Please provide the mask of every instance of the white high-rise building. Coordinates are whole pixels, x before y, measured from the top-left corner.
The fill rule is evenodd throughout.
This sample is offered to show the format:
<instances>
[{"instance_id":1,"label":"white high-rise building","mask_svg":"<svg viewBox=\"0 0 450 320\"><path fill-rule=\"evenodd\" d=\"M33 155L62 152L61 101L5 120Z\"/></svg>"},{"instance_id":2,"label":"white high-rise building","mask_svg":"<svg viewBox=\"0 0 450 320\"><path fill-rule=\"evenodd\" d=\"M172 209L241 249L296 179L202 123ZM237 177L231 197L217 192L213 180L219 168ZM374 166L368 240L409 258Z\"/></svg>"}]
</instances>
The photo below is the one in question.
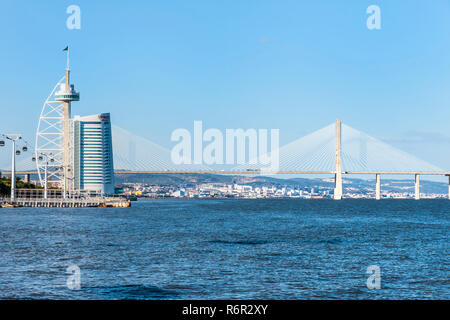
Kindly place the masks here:
<instances>
[{"instance_id":1,"label":"white high-rise building","mask_svg":"<svg viewBox=\"0 0 450 320\"><path fill-rule=\"evenodd\" d=\"M110 116L109 112L100 114L87 116L75 116L73 119L73 138L74 188L80 190L88 190L100 192L103 194L110 194L114 193L114 172L112 142Z\"/></svg>"}]
</instances>

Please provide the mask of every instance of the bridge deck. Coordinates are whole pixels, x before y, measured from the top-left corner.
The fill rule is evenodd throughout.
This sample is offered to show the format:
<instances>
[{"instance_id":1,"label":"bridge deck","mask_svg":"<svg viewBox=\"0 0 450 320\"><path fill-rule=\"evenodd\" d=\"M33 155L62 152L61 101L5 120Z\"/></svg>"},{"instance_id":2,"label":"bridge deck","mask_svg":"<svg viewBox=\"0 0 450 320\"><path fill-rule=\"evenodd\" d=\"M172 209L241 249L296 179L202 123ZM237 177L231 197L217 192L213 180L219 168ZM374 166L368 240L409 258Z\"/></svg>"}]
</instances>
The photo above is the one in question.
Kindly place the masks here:
<instances>
[{"instance_id":1,"label":"bridge deck","mask_svg":"<svg viewBox=\"0 0 450 320\"><path fill-rule=\"evenodd\" d=\"M114 174L301 174L335 174L335 171L298 171L284 170L276 171L254 170L212 170L208 171L202 170L167 171L138 171L116 170ZM439 175L450 176L450 172L410 171L412 172L400 171L343 171L342 174L350 174L361 175L372 174L395 175ZM16 175L37 174L37 171L16 171ZM4 171L1 173L11 175L11 171Z\"/></svg>"}]
</instances>

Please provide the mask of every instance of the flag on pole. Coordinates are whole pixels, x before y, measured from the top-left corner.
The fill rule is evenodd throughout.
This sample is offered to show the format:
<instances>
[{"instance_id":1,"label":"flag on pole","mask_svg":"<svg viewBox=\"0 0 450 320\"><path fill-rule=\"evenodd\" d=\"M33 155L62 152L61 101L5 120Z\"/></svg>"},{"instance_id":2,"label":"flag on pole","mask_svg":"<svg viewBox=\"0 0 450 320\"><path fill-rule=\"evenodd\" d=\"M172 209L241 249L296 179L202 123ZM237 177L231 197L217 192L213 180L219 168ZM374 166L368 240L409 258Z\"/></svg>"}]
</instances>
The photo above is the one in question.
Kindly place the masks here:
<instances>
[{"instance_id":1,"label":"flag on pole","mask_svg":"<svg viewBox=\"0 0 450 320\"><path fill-rule=\"evenodd\" d=\"M67 46L62 50L67 52L67 65L66 69L68 70L70 69L69 58L69 51L70 53L69 48L69 46Z\"/></svg>"}]
</instances>

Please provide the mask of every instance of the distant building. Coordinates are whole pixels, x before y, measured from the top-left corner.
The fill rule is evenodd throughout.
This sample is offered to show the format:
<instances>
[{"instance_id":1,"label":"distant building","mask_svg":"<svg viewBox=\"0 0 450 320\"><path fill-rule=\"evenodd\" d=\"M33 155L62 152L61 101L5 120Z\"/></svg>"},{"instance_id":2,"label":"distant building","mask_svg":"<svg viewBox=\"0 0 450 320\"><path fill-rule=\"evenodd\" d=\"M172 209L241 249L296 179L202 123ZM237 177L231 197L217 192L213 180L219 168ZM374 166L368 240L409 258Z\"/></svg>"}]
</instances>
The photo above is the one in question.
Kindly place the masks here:
<instances>
[{"instance_id":1,"label":"distant building","mask_svg":"<svg viewBox=\"0 0 450 320\"><path fill-rule=\"evenodd\" d=\"M174 197L184 197L186 195L185 191L186 190L182 188L182 189L177 190L172 193L171 196Z\"/></svg>"},{"instance_id":2,"label":"distant building","mask_svg":"<svg viewBox=\"0 0 450 320\"><path fill-rule=\"evenodd\" d=\"M74 185L75 189L96 191L105 194L109 194L114 193L114 172L112 143L110 113L99 114L81 117L76 115L73 120L74 158Z\"/></svg>"}]
</instances>

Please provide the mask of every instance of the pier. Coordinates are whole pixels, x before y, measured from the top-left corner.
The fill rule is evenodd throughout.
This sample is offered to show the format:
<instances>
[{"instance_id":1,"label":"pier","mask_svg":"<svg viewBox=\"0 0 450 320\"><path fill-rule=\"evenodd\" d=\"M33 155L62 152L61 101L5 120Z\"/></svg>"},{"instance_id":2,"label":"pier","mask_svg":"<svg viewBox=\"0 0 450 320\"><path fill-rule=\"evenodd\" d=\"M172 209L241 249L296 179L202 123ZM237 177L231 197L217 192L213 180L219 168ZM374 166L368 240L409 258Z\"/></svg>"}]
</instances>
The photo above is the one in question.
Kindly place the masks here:
<instances>
[{"instance_id":1,"label":"pier","mask_svg":"<svg viewBox=\"0 0 450 320\"><path fill-rule=\"evenodd\" d=\"M21 198L17 198L12 203L10 198L0 198L0 207L21 207L44 208L76 208L99 207L108 207L125 208L131 206L131 202L127 199L121 198L95 197L97 198L75 199L52 198L46 199Z\"/></svg>"}]
</instances>

